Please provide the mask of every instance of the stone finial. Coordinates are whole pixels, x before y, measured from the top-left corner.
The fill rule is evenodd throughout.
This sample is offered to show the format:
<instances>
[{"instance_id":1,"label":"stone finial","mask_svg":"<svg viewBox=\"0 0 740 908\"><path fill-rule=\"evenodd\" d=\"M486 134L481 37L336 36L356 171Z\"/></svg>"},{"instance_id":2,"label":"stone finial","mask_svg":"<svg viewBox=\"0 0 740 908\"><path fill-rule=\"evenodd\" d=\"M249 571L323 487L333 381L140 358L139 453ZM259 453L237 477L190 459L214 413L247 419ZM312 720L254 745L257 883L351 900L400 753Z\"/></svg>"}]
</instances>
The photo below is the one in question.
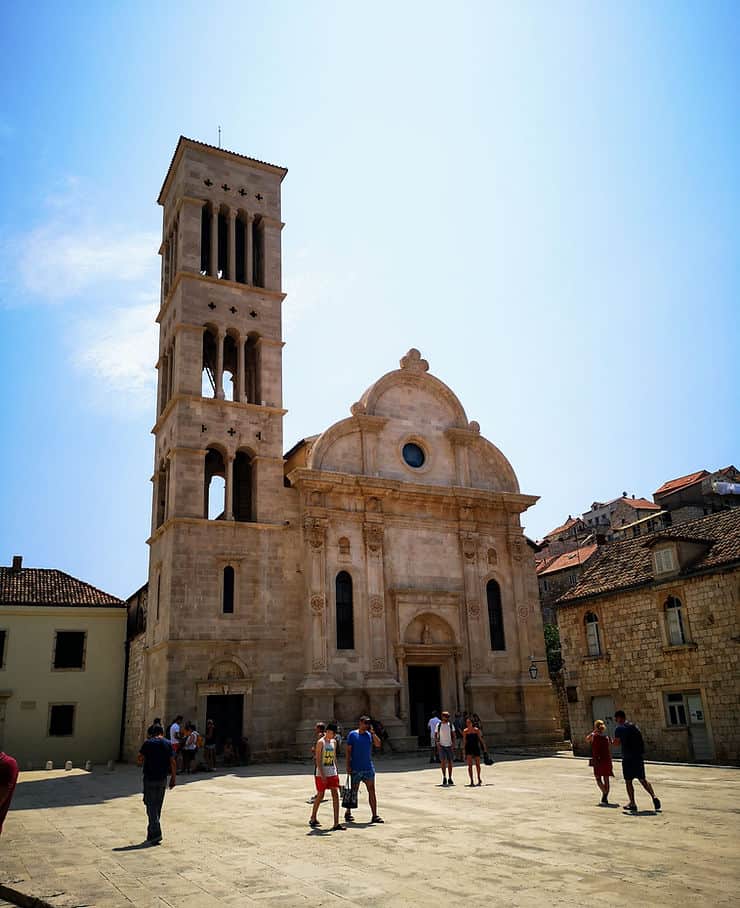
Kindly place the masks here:
<instances>
[{"instance_id":1,"label":"stone finial","mask_svg":"<svg viewBox=\"0 0 740 908\"><path fill-rule=\"evenodd\" d=\"M480 426L477 421L473 420L474 421L470 421L468 427L470 431L476 434L480 434Z\"/></svg>"},{"instance_id":2,"label":"stone finial","mask_svg":"<svg viewBox=\"0 0 740 908\"><path fill-rule=\"evenodd\" d=\"M363 415L366 411L366 407L364 403L360 401L358 401L351 406L350 411L353 416L358 416Z\"/></svg>"},{"instance_id":3,"label":"stone finial","mask_svg":"<svg viewBox=\"0 0 740 908\"><path fill-rule=\"evenodd\" d=\"M419 349L411 348L404 357L401 358L400 365L401 369L405 369L414 372L427 372L429 368L428 360L422 359Z\"/></svg>"}]
</instances>

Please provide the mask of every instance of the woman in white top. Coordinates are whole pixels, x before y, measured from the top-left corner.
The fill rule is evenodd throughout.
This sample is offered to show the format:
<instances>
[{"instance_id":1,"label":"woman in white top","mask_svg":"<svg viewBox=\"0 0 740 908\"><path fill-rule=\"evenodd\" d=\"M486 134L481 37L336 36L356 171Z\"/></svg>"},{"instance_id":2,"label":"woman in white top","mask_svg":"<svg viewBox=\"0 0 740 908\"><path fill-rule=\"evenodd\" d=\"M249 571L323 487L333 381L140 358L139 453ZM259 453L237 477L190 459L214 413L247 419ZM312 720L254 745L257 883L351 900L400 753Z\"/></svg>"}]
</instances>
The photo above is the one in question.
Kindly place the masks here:
<instances>
[{"instance_id":1,"label":"woman in white top","mask_svg":"<svg viewBox=\"0 0 740 908\"><path fill-rule=\"evenodd\" d=\"M324 736L316 743L315 752L315 782L318 795L314 801L309 826L315 828L321 825L317 818L318 809L323 800L325 790L331 791L334 816L334 824L331 830L344 830L346 827L339 823L339 778L336 763L336 743L335 739L337 728L336 723L328 723Z\"/></svg>"}]
</instances>

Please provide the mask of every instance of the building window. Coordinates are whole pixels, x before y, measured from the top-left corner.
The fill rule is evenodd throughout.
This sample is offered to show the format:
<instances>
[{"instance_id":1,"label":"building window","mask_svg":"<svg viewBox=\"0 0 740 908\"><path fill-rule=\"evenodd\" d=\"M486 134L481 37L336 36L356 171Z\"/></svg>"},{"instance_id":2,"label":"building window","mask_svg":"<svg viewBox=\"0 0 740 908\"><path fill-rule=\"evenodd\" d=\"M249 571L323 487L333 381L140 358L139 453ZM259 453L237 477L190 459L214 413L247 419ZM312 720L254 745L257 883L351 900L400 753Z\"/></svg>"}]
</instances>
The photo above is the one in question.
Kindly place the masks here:
<instances>
[{"instance_id":1,"label":"building window","mask_svg":"<svg viewBox=\"0 0 740 908\"><path fill-rule=\"evenodd\" d=\"M490 580L487 585L486 589L491 649L495 651L501 651L506 649L505 640L500 585L494 580Z\"/></svg>"},{"instance_id":2,"label":"building window","mask_svg":"<svg viewBox=\"0 0 740 908\"><path fill-rule=\"evenodd\" d=\"M337 574L335 587L336 595L336 617L337 649L354 649L353 597L352 578L345 570Z\"/></svg>"},{"instance_id":3,"label":"building window","mask_svg":"<svg viewBox=\"0 0 740 908\"><path fill-rule=\"evenodd\" d=\"M343 556L349 556L351 552L351 547L349 539L346 537L341 537L338 541L339 554Z\"/></svg>"},{"instance_id":4,"label":"building window","mask_svg":"<svg viewBox=\"0 0 740 908\"><path fill-rule=\"evenodd\" d=\"M81 631L56 631L53 664L54 669L84 669L86 633Z\"/></svg>"},{"instance_id":5,"label":"building window","mask_svg":"<svg viewBox=\"0 0 740 908\"><path fill-rule=\"evenodd\" d=\"M666 708L668 724L672 726L687 726L687 717L685 703L683 695L679 694L666 694Z\"/></svg>"},{"instance_id":6,"label":"building window","mask_svg":"<svg viewBox=\"0 0 740 908\"><path fill-rule=\"evenodd\" d=\"M70 704L55 704L50 706L49 715L49 723L48 736L71 736L74 732L74 728L75 706Z\"/></svg>"},{"instance_id":7,"label":"building window","mask_svg":"<svg viewBox=\"0 0 740 908\"><path fill-rule=\"evenodd\" d=\"M601 655L601 646L598 616L590 612L585 615L585 622L587 646L588 656L597 656Z\"/></svg>"},{"instance_id":8,"label":"building window","mask_svg":"<svg viewBox=\"0 0 740 908\"><path fill-rule=\"evenodd\" d=\"M0 669L5 668L5 654L7 634L6 630L0 628Z\"/></svg>"},{"instance_id":9,"label":"building window","mask_svg":"<svg viewBox=\"0 0 740 908\"><path fill-rule=\"evenodd\" d=\"M223 571L223 583L222 608L224 614L232 614L234 611L234 588L235 574L233 566L226 566Z\"/></svg>"},{"instance_id":10,"label":"building window","mask_svg":"<svg viewBox=\"0 0 740 908\"><path fill-rule=\"evenodd\" d=\"M664 606L667 632L668 640L670 645L684 645L687 641L684 625L683 607L680 599L670 595L666 600Z\"/></svg>"},{"instance_id":11,"label":"building window","mask_svg":"<svg viewBox=\"0 0 740 908\"><path fill-rule=\"evenodd\" d=\"M674 554L672 548L666 548L655 551L654 556L654 565L656 574L671 572L675 569Z\"/></svg>"},{"instance_id":12,"label":"building window","mask_svg":"<svg viewBox=\"0 0 740 908\"><path fill-rule=\"evenodd\" d=\"M405 462L408 466L417 469L422 467L425 462L425 454L421 446L412 442L404 444L402 451L402 455Z\"/></svg>"}]
</instances>

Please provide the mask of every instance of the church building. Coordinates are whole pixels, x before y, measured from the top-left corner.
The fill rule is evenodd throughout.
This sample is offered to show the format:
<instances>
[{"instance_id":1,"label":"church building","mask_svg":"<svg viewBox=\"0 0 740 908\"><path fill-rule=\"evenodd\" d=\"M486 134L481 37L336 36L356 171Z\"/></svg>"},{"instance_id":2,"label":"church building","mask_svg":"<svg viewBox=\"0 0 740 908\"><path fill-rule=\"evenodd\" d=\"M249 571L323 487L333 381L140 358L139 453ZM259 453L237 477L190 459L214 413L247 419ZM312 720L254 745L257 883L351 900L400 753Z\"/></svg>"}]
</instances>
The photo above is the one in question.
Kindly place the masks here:
<instances>
[{"instance_id":1,"label":"church building","mask_svg":"<svg viewBox=\"0 0 740 908\"><path fill-rule=\"evenodd\" d=\"M557 708L547 674L528 670L546 658L533 554L521 530L520 515L538 499L521 493L512 465L467 416L460 401L414 348L351 404L348 417L284 451L282 380L281 186L286 169L181 137L158 199L163 208L162 275L154 475L148 587L136 597L147 617L129 643L125 754L132 756L153 716L216 720L222 738L248 736L254 757L273 760L305 751L316 721L335 719L349 729L365 711L385 723L394 749L415 750L433 709L477 711L490 744L552 742L558 740Z\"/></svg>"}]
</instances>

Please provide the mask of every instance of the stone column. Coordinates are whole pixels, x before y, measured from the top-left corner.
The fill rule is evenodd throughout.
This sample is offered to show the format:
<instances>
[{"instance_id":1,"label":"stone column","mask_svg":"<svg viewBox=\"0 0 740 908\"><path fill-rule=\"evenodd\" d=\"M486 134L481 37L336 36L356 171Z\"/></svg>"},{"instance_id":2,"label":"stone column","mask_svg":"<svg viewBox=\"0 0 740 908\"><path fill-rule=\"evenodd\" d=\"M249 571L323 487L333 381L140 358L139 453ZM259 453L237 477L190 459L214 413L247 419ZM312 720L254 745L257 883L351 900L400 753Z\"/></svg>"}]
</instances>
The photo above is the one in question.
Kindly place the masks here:
<instances>
[{"instance_id":1,"label":"stone column","mask_svg":"<svg viewBox=\"0 0 740 908\"><path fill-rule=\"evenodd\" d=\"M210 254L210 275L214 277L218 277L218 242L219 212L217 204L213 204L211 211L211 232L210 243L211 247Z\"/></svg>"},{"instance_id":2,"label":"stone column","mask_svg":"<svg viewBox=\"0 0 740 908\"><path fill-rule=\"evenodd\" d=\"M405 723L408 719L409 710L408 691L408 687L406 683L406 658L404 648L399 644L395 649L395 653L397 665L397 673L400 686L400 718Z\"/></svg>"},{"instance_id":3,"label":"stone column","mask_svg":"<svg viewBox=\"0 0 740 908\"><path fill-rule=\"evenodd\" d=\"M223 388L223 355L225 335L224 330L219 330L217 336L217 359L215 379L216 391L215 395L217 399L223 400L225 396Z\"/></svg>"},{"instance_id":4,"label":"stone column","mask_svg":"<svg viewBox=\"0 0 740 908\"><path fill-rule=\"evenodd\" d=\"M225 520L233 520L233 477L234 457L227 454L225 466L226 470L225 483Z\"/></svg>"},{"instance_id":5,"label":"stone column","mask_svg":"<svg viewBox=\"0 0 740 908\"><path fill-rule=\"evenodd\" d=\"M481 674L485 665L485 654L486 636L481 618L482 614L480 599L480 581L478 573L478 561L477 557L478 543L478 534L469 530L461 530L460 539L463 567L465 606L465 615L464 622L467 634L468 658L469 671L471 675ZM463 508L463 513L468 509Z\"/></svg>"},{"instance_id":6,"label":"stone column","mask_svg":"<svg viewBox=\"0 0 740 908\"><path fill-rule=\"evenodd\" d=\"M384 588L383 553L383 541L384 531L382 518L364 522L363 528L366 552L367 591L369 604L370 626L370 634L368 659L370 671L384 673L388 672L387 659L386 617Z\"/></svg>"},{"instance_id":7,"label":"stone column","mask_svg":"<svg viewBox=\"0 0 740 908\"><path fill-rule=\"evenodd\" d=\"M249 285L253 285L253 227L254 215L248 213L245 222L245 262L246 278L245 283Z\"/></svg>"},{"instance_id":8,"label":"stone column","mask_svg":"<svg viewBox=\"0 0 740 908\"><path fill-rule=\"evenodd\" d=\"M246 402L245 391L245 337L239 334L237 357L238 385L237 383L237 400L240 402Z\"/></svg>"},{"instance_id":9,"label":"stone column","mask_svg":"<svg viewBox=\"0 0 740 908\"><path fill-rule=\"evenodd\" d=\"M310 657L309 673L325 673L328 669L328 627L326 601L326 589L325 548L326 522L320 518L306 517L304 524L304 530L308 544L309 569L308 574L308 591L311 632L308 650Z\"/></svg>"},{"instance_id":10,"label":"stone column","mask_svg":"<svg viewBox=\"0 0 740 908\"><path fill-rule=\"evenodd\" d=\"M235 281L236 277L236 272L235 268L236 262L236 230L235 223L237 215L237 210L233 208L229 208L228 229L228 249L227 276L228 280Z\"/></svg>"}]
</instances>

